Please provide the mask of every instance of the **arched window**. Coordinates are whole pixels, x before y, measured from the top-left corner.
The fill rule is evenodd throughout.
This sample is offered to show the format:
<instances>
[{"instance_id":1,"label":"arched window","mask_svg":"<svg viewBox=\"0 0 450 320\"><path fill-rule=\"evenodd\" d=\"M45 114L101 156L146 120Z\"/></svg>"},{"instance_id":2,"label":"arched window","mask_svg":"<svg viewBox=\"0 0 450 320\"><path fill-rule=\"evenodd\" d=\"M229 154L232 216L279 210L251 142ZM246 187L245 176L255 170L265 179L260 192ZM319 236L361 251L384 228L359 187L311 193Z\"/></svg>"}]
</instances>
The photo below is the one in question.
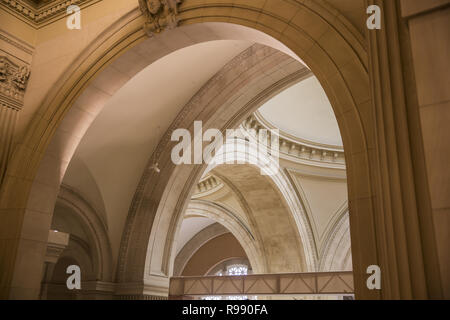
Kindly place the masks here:
<instances>
[{"instance_id":1,"label":"arched window","mask_svg":"<svg viewBox=\"0 0 450 320\"><path fill-rule=\"evenodd\" d=\"M248 266L246 265L231 265L227 267L227 275L234 276L248 275Z\"/></svg>"},{"instance_id":2,"label":"arched window","mask_svg":"<svg viewBox=\"0 0 450 320\"><path fill-rule=\"evenodd\" d=\"M216 276L243 276L248 274L249 272L249 268L247 264L239 263L233 263L231 264L225 264L222 269L213 274ZM223 297L217 296L206 296L208 297L203 297L202 300L249 300L249 296L227 296ZM255 301L258 297L252 297Z\"/></svg>"}]
</instances>

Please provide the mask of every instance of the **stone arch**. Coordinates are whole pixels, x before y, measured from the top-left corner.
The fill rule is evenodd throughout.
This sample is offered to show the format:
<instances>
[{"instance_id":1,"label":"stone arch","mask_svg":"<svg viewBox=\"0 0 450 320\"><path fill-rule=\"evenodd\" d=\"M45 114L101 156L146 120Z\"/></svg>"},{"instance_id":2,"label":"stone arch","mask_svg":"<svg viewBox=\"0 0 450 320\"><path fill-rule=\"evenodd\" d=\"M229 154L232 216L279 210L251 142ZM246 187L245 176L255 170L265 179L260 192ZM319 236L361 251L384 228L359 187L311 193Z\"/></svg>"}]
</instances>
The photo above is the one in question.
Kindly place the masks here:
<instances>
[{"instance_id":1,"label":"stone arch","mask_svg":"<svg viewBox=\"0 0 450 320\"><path fill-rule=\"evenodd\" d=\"M238 141L225 141L225 152L219 152L217 156L226 159L232 163L240 163L233 165L223 165L211 164L206 170L213 170L213 174L218 177L238 195L253 226L256 230L260 242L269 242L280 250L284 250L282 241L271 238L272 229L268 232L260 230L272 225L273 223L261 224L262 219L271 219L272 211L268 216L257 211L265 211L265 207L259 208L258 201L251 201L251 186L264 187L259 195L260 199L266 200L275 198L278 208L273 208L273 212L279 208L277 223L283 231L286 238L291 231L291 243L297 243L297 250L285 251L284 256L299 256L301 262L297 264L298 270L287 270L279 269L275 271L279 273L296 271L311 272L316 271L317 257L317 250L309 221L300 201L295 195L296 191L285 172L281 169L277 160L257 153L257 150L251 150L255 145L246 146L245 142L239 139L234 139ZM269 269L273 269L269 261L268 265Z\"/></svg>"},{"instance_id":2,"label":"stone arch","mask_svg":"<svg viewBox=\"0 0 450 320\"><path fill-rule=\"evenodd\" d=\"M200 5L195 1L185 0L180 9L180 26L212 22L226 22L219 28L231 37L227 26L239 25L258 30L278 40L271 42L288 52L293 52L306 62L322 84L333 106L340 126L347 155L349 181L350 207L352 214L352 237L365 244L364 248L354 247L356 266L364 266L365 262L376 263L374 232L371 182L368 151L373 145L368 74L366 53L360 39L341 15L324 2L300 2L278 0L269 2L230 1L217 4ZM8 211L19 219L14 222L21 226L21 234L12 236L9 245L12 249L2 249L2 255L12 262L2 268L2 296L15 296L14 292L32 297L39 289L29 289L19 280L26 269L17 259L34 260L38 265L40 258L27 252L30 247L43 252L41 241L46 235L48 224L39 225L36 239L26 239L21 235L27 232L27 223L37 211L51 214L49 210L56 201L57 189L70 159L82 135L95 117L97 111L89 110L88 114L74 105L76 99L89 90L88 85L118 57L125 54L128 49L144 43L144 35L141 29L142 23L139 12L134 10L108 29L81 54L47 96L39 111L33 118L26 133L16 146L2 187L0 202L1 208ZM362 271L357 269L356 291L364 292ZM39 285L40 269L28 277L35 287ZM153 192L151 197L159 202L163 193L159 190L159 195ZM232 33L232 36L241 36L246 32ZM130 223L140 223L134 217ZM167 182L170 174L163 173Z\"/></svg>"},{"instance_id":3,"label":"stone arch","mask_svg":"<svg viewBox=\"0 0 450 320\"><path fill-rule=\"evenodd\" d=\"M161 288L151 289L150 281L159 283L159 279L171 273L172 247L176 228L184 213L184 209L191 194L193 186L206 168L202 166L183 166L183 168L172 166L171 149L176 144L170 141L171 132L178 128L192 129L193 120L202 120L204 130L211 128L225 129L235 127L253 111L279 92L310 74L309 70L289 56L270 48L258 45L252 47L231 61L198 92L184 108L167 132L154 152L133 200L122 242L119 264L119 281L125 283L141 281L142 275L147 279L146 286L150 292L159 292ZM173 212L173 216L164 216L160 213L153 216L149 215L138 217L141 212L151 212L157 209L142 206L158 204L147 198L150 192L147 188L163 192L162 203L168 205L157 210ZM152 224L155 232L150 235L150 243L131 241L131 237L146 238L149 230L141 228L132 221L137 219L156 219L151 222L141 220L141 225ZM146 270L140 270L135 274L136 269L142 262L136 263L136 259L146 259ZM130 250L139 251L139 255L133 254L133 260L127 261ZM154 163L159 163L160 174L151 169ZM167 170L174 170L167 183L168 176L164 176ZM231 119L224 125L223 119ZM177 191L173 192L170 186L174 186ZM185 183L187 176L189 183ZM152 180L154 184L147 184ZM165 200L168 196L172 200ZM219 107L223 112L218 112Z\"/></svg>"},{"instance_id":4,"label":"stone arch","mask_svg":"<svg viewBox=\"0 0 450 320\"><path fill-rule=\"evenodd\" d=\"M74 190L67 186L62 185L57 200L57 205L61 205L68 208L75 213L87 228L95 246L94 250L95 254L94 258L95 266L96 279L101 281L108 282L113 281L113 268L111 248L106 227L93 207L82 197Z\"/></svg>"},{"instance_id":5,"label":"stone arch","mask_svg":"<svg viewBox=\"0 0 450 320\"><path fill-rule=\"evenodd\" d=\"M350 271L351 265L348 264L351 262L351 253L350 230L348 207L346 206L339 212L337 212L336 217L332 220L334 220L327 229L325 238L327 239L321 254L320 265L320 270L325 272L334 271Z\"/></svg>"},{"instance_id":6,"label":"stone arch","mask_svg":"<svg viewBox=\"0 0 450 320\"><path fill-rule=\"evenodd\" d=\"M209 241L217 237L225 234L231 232L220 224L216 222L197 233L193 238L189 240L176 256L174 264L173 275L176 277L180 276L182 272L189 260L197 250L199 248Z\"/></svg>"},{"instance_id":7,"label":"stone arch","mask_svg":"<svg viewBox=\"0 0 450 320\"><path fill-rule=\"evenodd\" d=\"M305 248L309 243L302 241L297 226L294 216L290 210L285 194L281 189L284 181L281 175L273 176L272 177L260 175L257 167L250 165L241 165L223 165L219 166L214 169L214 174L223 180L239 189L245 198L248 205L248 210L256 222L256 227L261 237L262 245L267 261L268 269L269 273L288 273L312 271L310 266L307 265ZM255 195L260 196L259 200L256 199Z\"/></svg>"},{"instance_id":8,"label":"stone arch","mask_svg":"<svg viewBox=\"0 0 450 320\"><path fill-rule=\"evenodd\" d=\"M239 242L246 253L251 264L256 273L263 273L268 272L264 255L261 251L260 245L248 227L228 209L216 204L210 202L198 200L191 200L186 211L186 216L201 216L209 218L219 223L232 233ZM179 227L177 231L178 234Z\"/></svg>"},{"instance_id":9,"label":"stone arch","mask_svg":"<svg viewBox=\"0 0 450 320\"><path fill-rule=\"evenodd\" d=\"M219 123L215 125L210 123L211 119L207 119L198 117L193 119L204 121L204 129L215 127L223 129L236 126L253 111L278 92L309 74L309 71L303 69L298 62L288 63L274 62L275 55L267 54L266 48L259 47L252 47L259 52L245 58L246 72L239 72L239 67L240 56L233 61L220 73L207 84L198 94L192 98L181 114L188 115L187 119L175 120L176 126L167 132L171 132L177 126L190 128L193 121L189 116L194 117L202 112L211 114L213 112L203 111L204 105L211 107L221 106L225 111L225 115L216 113L216 121L228 117L234 117L234 122L224 125ZM156 279L171 274L172 246L176 229L183 215L186 196L190 194L192 185L196 183L196 178L189 177L189 184L183 178L189 175L200 173L207 168L199 166L193 172L191 167L176 168L169 184L173 183L177 191L184 194L175 193L168 185L163 192L172 199L167 201L164 195L163 202L168 206L160 210L174 213L172 217L164 217L160 214L156 216L153 225L153 232L149 246L145 244L146 256L146 269L143 277L147 279L146 286L150 292L159 292L161 288L152 288L151 281L160 282ZM302 232L302 242L308 250L308 254L304 255L308 267L303 266L303 270L315 270L315 249L311 247L311 233L304 218L303 223L298 220L294 223ZM150 163L171 164L170 155L173 143L169 143L167 138L164 144L160 145L155 153L158 160L151 159ZM296 203L289 196L289 192L285 192L286 198L297 215L294 219L300 219L304 217L300 204ZM141 237L142 232L149 232L141 229L130 229L138 226L128 225L129 229L124 232ZM147 170L148 176L144 175L144 179L154 180L160 178L151 170ZM262 78L254 77L253 64L259 71L264 70ZM136 205L140 197L145 197L144 190L138 191L134 201ZM126 265L120 265L119 273L131 275L126 269ZM280 190L285 190L286 179L280 179ZM228 93L215 97L215 94L208 94L209 91L216 92L222 91ZM272 70L279 70L281 64L285 73L276 73ZM215 99L207 100L201 97L210 95ZM166 150L159 159L158 150ZM264 85L268 75L270 75L269 85ZM217 83L216 79L227 79L227 84L222 81ZM133 246L133 250L137 249L136 242L132 240ZM138 208L145 211L154 210L150 208ZM288 62L291 58L281 54ZM130 211L130 217L134 217L135 212ZM241 112L239 117L232 113ZM243 90L241 83L245 83L245 90ZM263 59L264 63L260 63L257 59ZM129 262L134 267L137 263ZM127 250L126 245L120 249ZM144 203L155 203L151 200ZM164 166L160 165L163 173ZM235 100L237 94L240 99ZM246 110L241 110L244 105ZM124 237L123 240L130 241ZM242 91L247 92L241 95ZM258 57L255 61L254 56Z\"/></svg>"}]
</instances>

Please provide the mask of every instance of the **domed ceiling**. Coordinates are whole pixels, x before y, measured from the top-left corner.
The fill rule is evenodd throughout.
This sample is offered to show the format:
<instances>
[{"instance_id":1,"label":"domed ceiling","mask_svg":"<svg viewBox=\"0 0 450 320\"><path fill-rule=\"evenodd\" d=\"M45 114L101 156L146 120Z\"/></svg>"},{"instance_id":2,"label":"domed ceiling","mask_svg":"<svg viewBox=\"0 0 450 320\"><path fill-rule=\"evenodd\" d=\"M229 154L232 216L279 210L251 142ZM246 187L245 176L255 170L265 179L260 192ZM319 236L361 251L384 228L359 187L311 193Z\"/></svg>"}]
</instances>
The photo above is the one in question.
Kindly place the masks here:
<instances>
[{"instance_id":1,"label":"domed ceiling","mask_svg":"<svg viewBox=\"0 0 450 320\"><path fill-rule=\"evenodd\" d=\"M103 200L111 234L118 235L112 238L113 254L116 254L120 243L120 236L132 198L146 164L158 142L178 113L194 94L230 60L253 44L243 41L220 40L207 42L188 47L174 52L153 63L129 81L108 101L103 110L92 124L80 144L64 178L64 183L80 190L85 190L86 194L94 195L86 190L95 189L88 185L88 180L79 181L80 172L76 170L74 164L79 163L77 168L84 167L96 183Z\"/></svg>"},{"instance_id":2,"label":"domed ceiling","mask_svg":"<svg viewBox=\"0 0 450 320\"><path fill-rule=\"evenodd\" d=\"M312 143L337 147L342 147L343 145L337 121L330 103L322 87L316 77L312 76L294 85L276 96L266 103L258 110L258 114L268 123L272 126L278 128L283 132L287 134Z\"/></svg>"}]
</instances>

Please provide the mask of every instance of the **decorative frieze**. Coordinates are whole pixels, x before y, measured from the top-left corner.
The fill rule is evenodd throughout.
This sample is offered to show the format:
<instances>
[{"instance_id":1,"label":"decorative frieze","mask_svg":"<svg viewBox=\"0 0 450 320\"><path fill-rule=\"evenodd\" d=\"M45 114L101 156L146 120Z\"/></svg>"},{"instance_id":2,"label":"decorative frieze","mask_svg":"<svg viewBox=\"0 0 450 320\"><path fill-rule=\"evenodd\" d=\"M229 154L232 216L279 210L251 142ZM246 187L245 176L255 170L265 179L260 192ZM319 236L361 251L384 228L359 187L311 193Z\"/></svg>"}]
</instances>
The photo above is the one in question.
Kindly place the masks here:
<instances>
[{"instance_id":1,"label":"decorative frieze","mask_svg":"<svg viewBox=\"0 0 450 320\"><path fill-rule=\"evenodd\" d=\"M161 32L166 29L171 29L175 28L178 24L178 6L183 0L139 0L139 6L145 19L144 30L149 37L151 37Z\"/></svg>"}]
</instances>

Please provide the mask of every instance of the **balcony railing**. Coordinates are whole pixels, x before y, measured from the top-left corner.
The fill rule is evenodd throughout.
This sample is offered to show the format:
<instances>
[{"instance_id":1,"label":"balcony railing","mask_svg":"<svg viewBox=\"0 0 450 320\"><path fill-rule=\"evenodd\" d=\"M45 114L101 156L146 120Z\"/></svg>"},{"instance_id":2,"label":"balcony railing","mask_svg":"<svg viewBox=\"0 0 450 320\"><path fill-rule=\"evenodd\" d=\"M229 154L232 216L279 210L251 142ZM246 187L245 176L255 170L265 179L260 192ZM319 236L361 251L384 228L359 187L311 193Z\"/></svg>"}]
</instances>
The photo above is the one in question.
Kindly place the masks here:
<instances>
[{"instance_id":1,"label":"balcony railing","mask_svg":"<svg viewBox=\"0 0 450 320\"><path fill-rule=\"evenodd\" d=\"M308 273L286 274L261 274L242 276L217 276L195 277L178 277L170 279L170 286L169 293L170 299L182 299L186 297L205 296L216 296L239 295L251 296L258 295L344 295L349 295L354 293L353 272L326 272L324 273Z\"/></svg>"}]
</instances>

